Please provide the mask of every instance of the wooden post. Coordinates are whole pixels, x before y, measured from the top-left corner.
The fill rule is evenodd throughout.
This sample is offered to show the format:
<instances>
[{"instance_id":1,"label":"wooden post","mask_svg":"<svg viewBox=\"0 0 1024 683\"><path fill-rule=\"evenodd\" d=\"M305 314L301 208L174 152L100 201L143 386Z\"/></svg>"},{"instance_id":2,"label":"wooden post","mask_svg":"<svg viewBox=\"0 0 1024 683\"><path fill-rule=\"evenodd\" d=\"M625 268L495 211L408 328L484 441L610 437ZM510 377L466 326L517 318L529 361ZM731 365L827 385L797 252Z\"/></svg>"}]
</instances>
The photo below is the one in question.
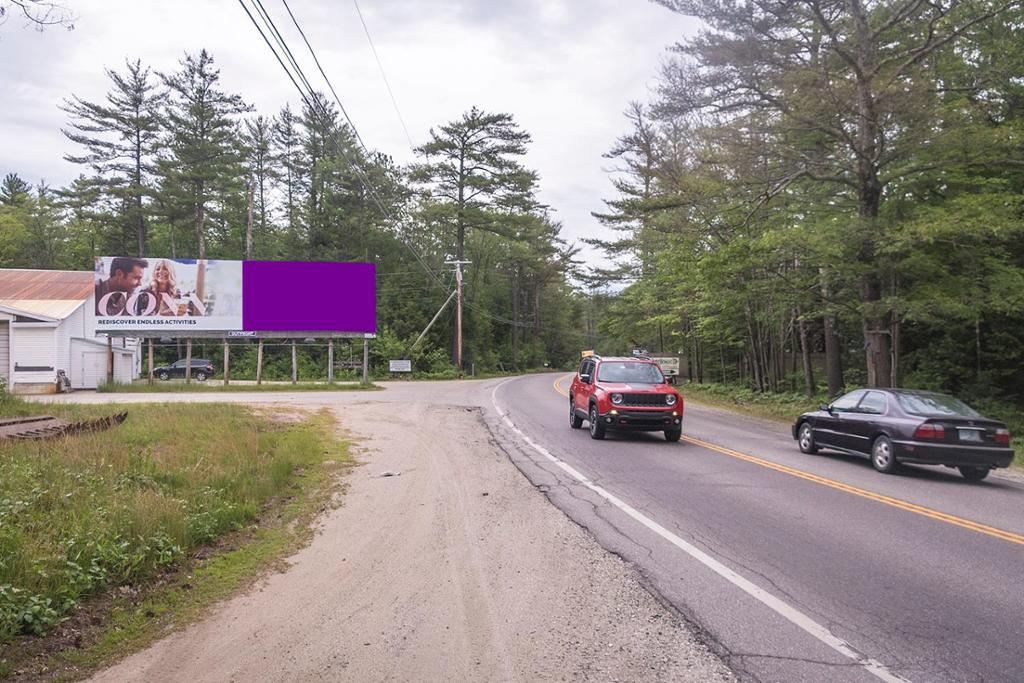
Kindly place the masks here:
<instances>
[{"instance_id":1,"label":"wooden post","mask_svg":"<svg viewBox=\"0 0 1024 683\"><path fill-rule=\"evenodd\" d=\"M192 339L188 337L186 344L186 357L185 378L186 384L190 383L191 379L191 370L192 348Z\"/></svg>"},{"instance_id":2,"label":"wooden post","mask_svg":"<svg viewBox=\"0 0 1024 683\"><path fill-rule=\"evenodd\" d=\"M225 386L229 385L230 377L230 357L229 344L227 338L224 339L223 358L223 383Z\"/></svg>"},{"instance_id":3,"label":"wooden post","mask_svg":"<svg viewBox=\"0 0 1024 683\"><path fill-rule=\"evenodd\" d=\"M259 386L262 382L263 352L263 339L261 338L258 342L256 377L256 382Z\"/></svg>"},{"instance_id":4,"label":"wooden post","mask_svg":"<svg viewBox=\"0 0 1024 683\"><path fill-rule=\"evenodd\" d=\"M334 342L332 337L328 343L328 383L334 383Z\"/></svg>"},{"instance_id":5,"label":"wooden post","mask_svg":"<svg viewBox=\"0 0 1024 683\"><path fill-rule=\"evenodd\" d=\"M108 335L107 340L107 384L112 385L114 381L114 361L112 337Z\"/></svg>"},{"instance_id":6,"label":"wooden post","mask_svg":"<svg viewBox=\"0 0 1024 683\"><path fill-rule=\"evenodd\" d=\"M291 380L294 385L297 381L297 360L296 343L293 338L291 345L292 374L292 378Z\"/></svg>"},{"instance_id":7,"label":"wooden post","mask_svg":"<svg viewBox=\"0 0 1024 683\"><path fill-rule=\"evenodd\" d=\"M154 377L154 367L153 344L153 339L148 337L148 383L153 385Z\"/></svg>"},{"instance_id":8,"label":"wooden post","mask_svg":"<svg viewBox=\"0 0 1024 683\"><path fill-rule=\"evenodd\" d=\"M363 354L362 377L362 384L369 384L369 379L368 368L369 364L368 359L368 352L369 340L364 337L363 342Z\"/></svg>"}]
</instances>

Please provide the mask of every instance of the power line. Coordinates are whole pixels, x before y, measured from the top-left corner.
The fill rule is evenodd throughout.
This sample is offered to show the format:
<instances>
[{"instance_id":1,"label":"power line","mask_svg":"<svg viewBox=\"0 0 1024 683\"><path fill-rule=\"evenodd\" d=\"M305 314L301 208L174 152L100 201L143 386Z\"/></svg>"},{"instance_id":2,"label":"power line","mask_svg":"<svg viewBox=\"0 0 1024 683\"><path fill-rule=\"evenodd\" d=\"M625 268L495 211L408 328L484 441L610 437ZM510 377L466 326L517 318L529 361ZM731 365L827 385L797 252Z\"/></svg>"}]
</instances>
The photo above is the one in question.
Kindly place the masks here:
<instances>
[{"instance_id":1,"label":"power line","mask_svg":"<svg viewBox=\"0 0 1024 683\"><path fill-rule=\"evenodd\" d=\"M285 53L296 72L294 76L242 0L238 1L267 45L298 91L303 100L311 112L320 117L326 129L330 129L330 121L325 108L289 49L286 42L262 4L261 0L252 0L254 8L259 5L257 12ZM336 135L330 138L336 148L356 172L362 184L384 217L398 224L380 200L372 184L359 164L355 163L343 146L339 144ZM407 241L403 242L431 278L448 294L451 290L443 284L436 274L418 253ZM296 80L296 76L304 83L309 91L308 95ZM358 132L345 115L358 140ZM338 100L339 107L344 111L343 104Z\"/></svg>"},{"instance_id":2,"label":"power line","mask_svg":"<svg viewBox=\"0 0 1024 683\"><path fill-rule=\"evenodd\" d=\"M295 71L294 76L243 0L238 0L240 4L311 112L321 118L326 131L330 132L333 127L324 103L313 89L287 44L260 0L250 0L265 25L286 56ZM380 199L373 185L360 164L350 157L343 145L339 144L336 132L329 136L325 133L325 138L330 140L356 173L371 199L385 218L400 226L400 221L396 220ZM320 64L313 49L286 0L282 0L294 24L302 36L304 41L353 133L367 157L371 155ZM444 283L408 240L400 240L413 255L432 280L446 293L451 294L451 288ZM497 316L467 301L465 305L484 316L506 324L523 327L533 327L532 323L524 323ZM296 77L307 87L305 91L296 79Z\"/></svg>"},{"instance_id":3,"label":"power line","mask_svg":"<svg viewBox=\"0 0 1024 683\"><path fill-rule=\"evenodd\" d=\"M329 78L328 78L304 32L291 10L287 0L281 0L284 6L310 52L318 69L323 77L340 108L342 113L360 144L363 148L365 153L369 154L369 150L363 141L336 92Z\"/></svg>"},{"instance_id":4,"label":"power line","mask_svg":"<svg viewBox=\"0 0 1024 683\"><path fill-rule=\"evenodd\" d=\"M398 106L397 101L391 87L367 26L359 5L358 0L353 0L353 2L366 36L372 52L374 56L395 111L397 115L409 144L410 149L414 149L414 145L403 117Z\"/></svg>"}]
</instances>

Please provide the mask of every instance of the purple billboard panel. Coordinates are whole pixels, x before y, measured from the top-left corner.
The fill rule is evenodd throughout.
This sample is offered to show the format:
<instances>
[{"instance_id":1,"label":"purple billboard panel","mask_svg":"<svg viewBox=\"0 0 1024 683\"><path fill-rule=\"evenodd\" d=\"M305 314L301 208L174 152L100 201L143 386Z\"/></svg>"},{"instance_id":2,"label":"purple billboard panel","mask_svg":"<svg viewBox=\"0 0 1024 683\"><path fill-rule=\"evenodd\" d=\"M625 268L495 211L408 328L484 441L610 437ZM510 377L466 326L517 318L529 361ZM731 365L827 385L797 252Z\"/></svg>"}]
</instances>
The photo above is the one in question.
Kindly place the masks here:
<instances>
[{"instance_id":1,"label":"purple billboard panel","mask_svg":"<svg viewBox=\"0 0 1024 683\"><path fill-rule=\"evenodd\" d=\"M242 303L242 326L244 330L261 332L280 331L310 331L364 333L376 333L376 318L375 265L371 263L246 261L242 263L243 298Z\"/></svg>"}]
</instances>

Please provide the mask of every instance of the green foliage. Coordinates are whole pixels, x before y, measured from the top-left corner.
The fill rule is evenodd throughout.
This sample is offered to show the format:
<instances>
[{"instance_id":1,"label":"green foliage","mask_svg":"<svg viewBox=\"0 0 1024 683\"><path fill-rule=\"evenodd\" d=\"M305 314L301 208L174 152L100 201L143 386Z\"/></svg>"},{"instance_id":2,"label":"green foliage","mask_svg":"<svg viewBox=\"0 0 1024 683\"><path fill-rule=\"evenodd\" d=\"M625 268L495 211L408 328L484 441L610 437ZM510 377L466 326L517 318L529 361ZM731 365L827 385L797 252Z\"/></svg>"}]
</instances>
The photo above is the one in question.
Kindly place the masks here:
<instances>
[{"instance_id":1,"label":"green foliage","mask_svg":"<svg viewBox=\"0 0 1024 683\"><path fill-rule=\"evenodd\" d=\"M46 632L84 598L108 586L136 584L180 563L190 551L251 522L268 501L288 490L298 472L322 460L331 449L329 427L319 418L288 425L271 422L238 405L164 405L130 409L130 419L117 429L74 438L75 449L63 448L51 442L9 444L0 463L0 642L20 633L39 634ZM3 416L18 413L27 405L12 399L0 402ZM80 419L100 410L66 406L59 411Z\"/></svg>"},{"instance_id":2,"label":"green foliage","mask_svg":"<svg viewBox=\"0 0 1024 683\"><path fill-rule=\"evenodd\" d=\"M923 386L1020 405L1022 320L1024 301L1024 160L1018 143L1024 122L1022 10L1018 4L961 3L949 8L898 1L832 6L816 14L791 5L663 0L664 5L703 20L705 31L677 46L681 56L666 66L655 102L628 109L629 129L607 154L617 162L616 195L599 218L618 232L614 240L594 240L617 264L592 273L597 285L629 277L629 285L601 308L597 326L607 345L619 351L638 346L685 354L696 380L738 382L760 392L791 392L803 378L801 352L824 356L835 377L859 384ZM824 369L818 362L804 392L813 396Z\"/></svg>"}]
</instances>

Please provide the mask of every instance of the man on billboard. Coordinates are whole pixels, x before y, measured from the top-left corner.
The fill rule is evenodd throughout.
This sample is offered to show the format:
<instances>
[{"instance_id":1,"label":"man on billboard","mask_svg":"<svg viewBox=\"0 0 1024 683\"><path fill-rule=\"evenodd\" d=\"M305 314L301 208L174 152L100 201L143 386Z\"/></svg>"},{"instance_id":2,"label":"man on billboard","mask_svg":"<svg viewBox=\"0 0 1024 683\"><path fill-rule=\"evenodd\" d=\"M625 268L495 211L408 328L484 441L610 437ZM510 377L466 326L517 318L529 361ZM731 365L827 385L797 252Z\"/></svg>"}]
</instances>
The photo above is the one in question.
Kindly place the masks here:
<instances>
[{"instance_id":1,"label":"man on billboard","mask_svg":"<svg viewBox=\"0 0 1024 683\"><path fill-rule=\"evenodd\" d=\"M140 258L116 257L110 261L110 271L107 279L97 282L95 289L96 315L102 317L126 315L126 303L133 293L140 285L145 270L148 266L148 261ZM106 296L117 293L123 296Z\"/></svg>"}]
</instances>

